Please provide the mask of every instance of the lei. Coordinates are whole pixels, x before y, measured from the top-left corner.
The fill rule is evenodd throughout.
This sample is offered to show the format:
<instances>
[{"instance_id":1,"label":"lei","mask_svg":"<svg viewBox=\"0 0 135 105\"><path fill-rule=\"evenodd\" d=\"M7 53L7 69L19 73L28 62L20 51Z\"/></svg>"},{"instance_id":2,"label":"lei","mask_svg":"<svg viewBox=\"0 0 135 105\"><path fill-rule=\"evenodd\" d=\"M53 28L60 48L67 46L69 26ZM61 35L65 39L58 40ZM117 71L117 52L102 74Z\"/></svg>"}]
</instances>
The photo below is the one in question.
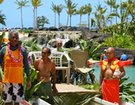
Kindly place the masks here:
<instances>
[{"instance_id":1,"label":"lei","mask_svg":"<svg viewBox=\"0 0 135 105\"><path fill-rule=\"evenodd\" d=\"M11 57L13 61L17 63L21 61L22 59L21 47L19 45L19 58L17 59L12 55L12 51L10 49L10 44L8 44L8 53L10 57Z\"/></svg>"}]
</instances>

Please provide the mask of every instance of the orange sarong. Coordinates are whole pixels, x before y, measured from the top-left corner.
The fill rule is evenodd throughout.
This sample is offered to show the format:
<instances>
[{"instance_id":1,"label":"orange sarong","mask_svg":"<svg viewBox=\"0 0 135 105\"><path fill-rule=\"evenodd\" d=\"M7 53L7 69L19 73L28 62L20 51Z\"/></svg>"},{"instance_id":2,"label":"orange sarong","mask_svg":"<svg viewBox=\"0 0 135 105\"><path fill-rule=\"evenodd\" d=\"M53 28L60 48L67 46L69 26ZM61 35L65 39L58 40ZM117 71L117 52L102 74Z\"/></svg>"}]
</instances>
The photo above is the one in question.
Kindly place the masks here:
<instances>
[{"instance_id":1,"label":"orange sarong","mask_svg":"<svg viewBox=\"0 0 135 105\"><path fill-rule=\"evenodd\" d=\"M119 80L115 79L104 79L102 83L102 96L103 100L104 100L114 103L120 103L119 94Z\"/></svg>"}]
</instances>

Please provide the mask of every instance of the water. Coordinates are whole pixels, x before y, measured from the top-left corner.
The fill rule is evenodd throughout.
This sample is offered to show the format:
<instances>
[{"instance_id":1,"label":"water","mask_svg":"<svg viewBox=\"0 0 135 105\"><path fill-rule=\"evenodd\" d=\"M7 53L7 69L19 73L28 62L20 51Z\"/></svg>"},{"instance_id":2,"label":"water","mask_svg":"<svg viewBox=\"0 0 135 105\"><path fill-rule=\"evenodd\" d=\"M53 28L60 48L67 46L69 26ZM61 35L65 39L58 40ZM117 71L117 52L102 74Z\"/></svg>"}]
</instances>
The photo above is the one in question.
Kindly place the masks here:
<instances>
[{"instance_id":1,"label":"water","mask_svg":"<svg viewBox=\"0 0 135 105\"><path fill-rule=\"evenodd\" d=\"M135 65L129 65L131 66L124 67L124 68L126 72L126 73L125 77L129 77L129 82L134 82L135 84ZM100 69L101 68L97 65L93 68L95 68L94 74L95 74L97 80L99 81Z\"/></svg>"}]
</instances>

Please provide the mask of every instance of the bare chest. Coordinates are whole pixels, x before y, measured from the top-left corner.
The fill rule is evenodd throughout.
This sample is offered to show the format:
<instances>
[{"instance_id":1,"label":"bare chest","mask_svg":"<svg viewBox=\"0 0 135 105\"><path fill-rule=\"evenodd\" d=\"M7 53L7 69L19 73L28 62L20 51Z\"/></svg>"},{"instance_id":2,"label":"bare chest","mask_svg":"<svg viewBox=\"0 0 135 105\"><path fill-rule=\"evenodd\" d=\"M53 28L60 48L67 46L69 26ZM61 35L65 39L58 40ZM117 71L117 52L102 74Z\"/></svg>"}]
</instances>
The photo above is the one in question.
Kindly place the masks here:
<instances>
[{"instance_id":1,"label":"bare chest","mask_svg":"<svg viewBox=\"0 0 135 105\"><path fill-rule=\"evenodd\" d=\"M38 66L38 71L39 69L40 74L46 74L50 73L52 69L52 65L51 62L43 63L45 62L41 61Z\"/></svg>"}]
</instances>

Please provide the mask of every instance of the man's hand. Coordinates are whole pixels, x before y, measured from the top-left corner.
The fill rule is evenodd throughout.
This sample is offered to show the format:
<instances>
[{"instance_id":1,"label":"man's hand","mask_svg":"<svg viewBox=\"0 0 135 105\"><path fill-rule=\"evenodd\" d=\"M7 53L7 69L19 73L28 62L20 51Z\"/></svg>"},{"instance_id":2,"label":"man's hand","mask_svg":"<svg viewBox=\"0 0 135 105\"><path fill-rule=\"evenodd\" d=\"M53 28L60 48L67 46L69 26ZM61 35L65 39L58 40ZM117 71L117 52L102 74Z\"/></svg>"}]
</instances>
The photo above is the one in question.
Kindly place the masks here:
<instances>
[{"instance_id":1,"label":"man's hand","mask_svg":"<svg viewBox=\"0 0 135 105\"><path fill-rule=\"evenodd\" d=\"M27 86L26 88L27 90L31 88L31 83L30 79L28 79L27 83L26 87Z\"/></svg>"},{"instance_id":2,"label":"man's hand","mask_svg":"<svg viewBox=\"0 0 135 105\"><path fill-rule=\"evenodd\" d=\"M102 92L102 86L100 86L99 91L100 92Z\"/></svg>"},{"instance_id":3,"label":"man's hand","mask_svg":"<svg viewBox=\"0 0 135 105\"><path fill-rule=\"evenodd\" d=\"M53 92L52 90L53 94L59 93L58 92L58 91L55 85L53 85L52 88Z\"/></svg>"},{"instance_id":4,"label":"man's hand","mask_svg":"<svg viewBox=\"0 0 135 105\"><path fill-rule=\"evenodd\" d=\"M2 79L0 79L0 83L2 83Z\"/></svg>"}]
</instances>

